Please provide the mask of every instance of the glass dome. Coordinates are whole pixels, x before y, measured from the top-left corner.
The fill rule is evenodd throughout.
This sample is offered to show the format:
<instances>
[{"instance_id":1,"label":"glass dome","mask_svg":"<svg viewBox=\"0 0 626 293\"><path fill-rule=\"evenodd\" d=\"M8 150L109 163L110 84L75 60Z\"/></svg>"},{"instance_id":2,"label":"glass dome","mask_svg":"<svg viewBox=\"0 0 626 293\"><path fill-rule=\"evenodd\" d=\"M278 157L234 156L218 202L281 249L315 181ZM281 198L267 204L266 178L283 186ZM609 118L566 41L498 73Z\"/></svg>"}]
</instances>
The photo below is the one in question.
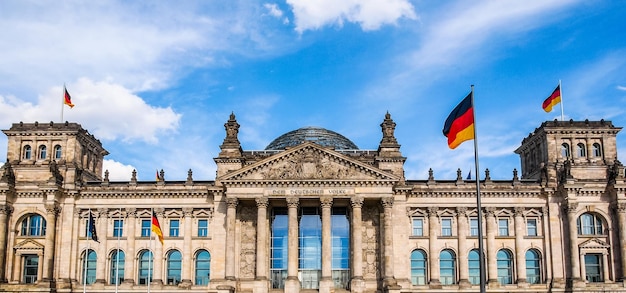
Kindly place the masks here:
<instances>
[{"instance_id":1,"label":"glass dome","mask_svg":"<svg viewBox=\"0 0 626 293\"><path fill-rule=\"evenodd\" d=\"M280 136L271 142L265 149L268 150L283 150L289 147L298 145L306 141L310 141L326 147L333 147L338 150L358 150L358 147L351 141L342 135L326 129L318 127L305 127L288 132Z\"/></svg>"}]
</instances>

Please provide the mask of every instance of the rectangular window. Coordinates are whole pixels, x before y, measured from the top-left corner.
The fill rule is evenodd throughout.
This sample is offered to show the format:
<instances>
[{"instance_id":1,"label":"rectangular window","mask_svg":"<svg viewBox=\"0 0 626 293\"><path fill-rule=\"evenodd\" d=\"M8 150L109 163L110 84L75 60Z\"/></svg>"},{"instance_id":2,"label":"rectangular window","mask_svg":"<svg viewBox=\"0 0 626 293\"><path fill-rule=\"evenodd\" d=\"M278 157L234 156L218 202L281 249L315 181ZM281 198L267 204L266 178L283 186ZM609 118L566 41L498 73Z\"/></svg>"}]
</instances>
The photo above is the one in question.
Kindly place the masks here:
<instances>
[{"instance_id":1,"label":"rectangular window","mask_svg":"<svg viewBox=\"0 0 626 293\"><path fill-rule=\"evenodd\" d=\"M179 237L179 220L170 220L169 232L169 236L172 237Z\"/></svg>"},{"instance_id":2,"label":"rectangular window","mask_svg":"<svg viewBox=\"0 0 626 293\"><path fill-rule=\"evenodd\" d=\"M509 236L509 224L508 219L500 219L498 220L499 232L499 236Z\"/></svg>"},{"instance_id":3,"label":"rectangular window","mask_svg":"<svg viewBox=\"0 0 626 293\"><path fill-rule=\"evenodd\" d=\"M530 236L538 236L537 229L537 220L535 219L527 219L527 235Z\"/></svg>"},{"instance_id":4,"label":"rectangular window","mask_svg":"<svg viewBox=\"0 0 626 293\"><path fill-rule=\"evenodd\" d=\"M202 220L198 220L198 237L207 237L208 235L208 220L206 219L200 219Z\"/></svg>"},{"instance_id":5,"label":"rectangular window","mask_svg":"<svg viewBox=\"0 0 626 293\"><path fill-rule=\"evenodd\" d=\"M452 219L450 218L445 218L441 219L441 236L452 236Z\"/></svg>"},{"instance_id":6,"label":"rectangular window","mask_svg":"<svg viewBox=\"0 0 626 293\"><path fill-rule=\"evenodd\" d=\"M412 221L412 235L415 236L423 236L423 219L421 218L413 218Z\"/></svg>"},{"instance_id":7,"label":"rectangular window","mask_svg":"<svg viewBox=\"0 0 626 293\"><path fill-rule=\"evenodd\" d=\"M585 277L588 282L593 283L602 282L604 281L603 274L602 254L585 254L584 258L585 264L585 271L586 275Z\"/></svg>"},{"instance_id":8,"label":"rectangular window","mask_svg":"<svg viewBox=\"0 0 626 293\"><path fill-rule=\"evenodd\" d=\"M113 227L113 237L122 237L123 235L123 220L114 220Z\"/></svg>"},{"instance_id":9,"label":"rectangular window","mask_svg":"<svg viewBox=\"0 0 626 293\"><path fill-rule=\"evenodd\" d=\"M142 220L141 225L141 237L150 237L151 229L151 220Z\"/></svg>"},{"instance_id":10,"label":"rectangular window","mask_svg":"<svg viewBox=\"0 0 626 293\"><path fill-rule=\"evenodd\" d=\"M478 236L479 232L478 225L478 219L476 218L470 218L470 236Z\"/></svg>"}]
</instances>

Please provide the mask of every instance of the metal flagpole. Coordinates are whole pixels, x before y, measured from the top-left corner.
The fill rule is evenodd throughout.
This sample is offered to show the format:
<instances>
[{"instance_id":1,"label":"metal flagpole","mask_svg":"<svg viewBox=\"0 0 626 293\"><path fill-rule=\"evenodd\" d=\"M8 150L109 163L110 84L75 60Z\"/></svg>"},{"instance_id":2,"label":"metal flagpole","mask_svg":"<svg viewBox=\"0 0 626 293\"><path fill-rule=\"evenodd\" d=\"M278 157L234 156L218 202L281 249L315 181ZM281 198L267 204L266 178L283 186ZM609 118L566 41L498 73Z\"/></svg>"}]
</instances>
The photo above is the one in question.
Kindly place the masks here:
<instances>
[{"instance_id":1,"label":"metal flagpole","mask_svg":"<svg viewBox=\"0 0 626 293\"><path fill-rule=\"evenodd\" d=\"M91 210L89 207L88 222L87 220L86 232L87 244L88 242L87 249L84 255L84 265L83 286L83 293L87 292L86 291L87 273L87 260L90 248L90 240L89 233L91 225Z\"/></svg>"},{"instance_id":2,"label":"metal flagpole","mask_svg":"<svg viewBox=\"0 0 626 293\"><path fill-rule=\"evenodd\" d=\"M151 275L153 271L152 272L153 259L154 255L152 251L153 250L153 246L152 244L153 240L152 233L152 222L153 212L153 208L151 208L150 219L150 232L149 230L150 236L150 254L148 272L148 288L147 292L150 293L150 284L152 279Z\"/></svg>"},{"instance_id":3,"label":"metal flagpole","mask_svg":"<svg viewBox=\"0 0 626 293\"><path fill-rule=\"evenodd\" d=\"M117 230L117 244L116 263L116 267L115 276L116 280L115 287L115 292L117 293L120 279L119 276L119 259L120 245L121 231ZM121 219L121 208L119 208L118 221L118 225L122 224ZM123 225L122 228L123 230Z\"/></svg>"},{"instance_id":4,"label":"metal flagpole","mask_svg":"<svg viewBox=\"0 0 626 293\"><path fill-rule=\"evenodd\" d=\"M471 85L471 92L472 110L474 118L474 151L475 155L476 191L476 195L478 218L478 241L479 255L480 277L480 293L486 293L486 270L484 248L483 242L482 221L482 212L480 192L480 184L478 152L476 117L475 114L474 91L474 85Z\"/></svg>"},{"instance_id":5,"label":"metal flagpole","mask_svg":"<svg viewBox=\"0 0 626 293\"><path fill-rule=\"evenodd\" d=\"M65 96L66 88L64 83L63 88L62 96L61 111L61 118L60 122L63 123L63 114L65 102Z\"/></svg>"},{"instance_id":6,"label":"metal flagpole","mask_svg":"<svg viewBox=\"0 0 626 293\"><path fill-rule=\"evenodd\" d=\"M564 103L563 94L563 90L561 85L561 81L559 78L559 83L560 99L561 117L561 121L564 121L564 114L563 101Z\"/></svg>"}]
</instances>

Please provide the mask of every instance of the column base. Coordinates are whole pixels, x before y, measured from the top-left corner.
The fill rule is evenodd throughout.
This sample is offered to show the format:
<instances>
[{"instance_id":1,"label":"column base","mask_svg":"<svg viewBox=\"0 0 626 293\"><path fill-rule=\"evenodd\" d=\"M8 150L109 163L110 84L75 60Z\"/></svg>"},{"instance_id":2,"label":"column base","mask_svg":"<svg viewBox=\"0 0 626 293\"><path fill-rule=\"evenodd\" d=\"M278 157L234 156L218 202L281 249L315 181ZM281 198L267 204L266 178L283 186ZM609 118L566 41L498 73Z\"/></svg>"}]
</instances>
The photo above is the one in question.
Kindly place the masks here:
<instances>
[{"instance_id":1,"label":"column base","mask_svg":"<svg viewBox=\"0 0 626 293\"><path fill-rule=\"evenodd\" d=\"M153 279L149 285L155 289L161 289L163 286L163 281L160 279Z\"/></svg>"},{"instance_id":2,"label":"column base","mask_svg":"<svg viewBox=\"0 0 626 293\"><path fill-rule=\"evenodd\" d=\"M254 285L253 292L256 293L265 293L269 292L269 283L266 277L260 277L255 280Z\"/></svg>"},{"instance_id":3,"label":"column base","mask_svg":"<svg viewBox=\"0 0 626 293\"><path fill-rule=\"evenodd\" d=\"M460 289L472 288L470 287L472 286L471 283L466 279L460 279L458 284Z\"/></svg>"},{"instance_id":4,"label":"column base","mask_svg":"<svg viewBox=\"0 0 626 293\"><path fill-rule=\"evenodd\" d=\"M363 278L361 277L354 277L350 282L350 292L360 293L365 291L365 283Z\"/></svg>"},{"instance_id":5,"label":"column base","mask_svg":"<svg viewBox=\"0 0 626 293\"><path fill-rule=\"evenodd\" d=\"M585 281L580 278L572 278L567 280L568 285L572 286L570 287L573 288L585 288L586 286L586 285Z\"/></svg>"},{"instance_id":6,"label":"column base","mask_svg":"<svg viewBox=\"0 0 626 293\"><path fill-rule=\"evenodd\" d=\"M285 289L284 292L296 293L300 292L301 286L300 282L298 278L294 276L288 276L285 282L284 289Z\"/></svg>"},{"instance_id":7,"label":"column base","mask_svg":"<svg viewBox=\"0 0 626 293\"><path fill-rule=\"evenodd\" d=\"M497 279L489 279L487 283L488 287L491 288L499 288L500 286L500 284Z\"/></svg>"},{"instance_id":8,"label":"column base","mask_svg":"<svg viewBox=\"0 0 626 293\"><path fill-rule=\"evenodd\" d=\"M386 290L394 290L399 289L402 287L398 285L397 280L393 277L388 277L384 279L383 278L383 283Z\"/></svg>"},{"instance_id":9,"label":"column base","mask_svg":"<svg viewBox=\"0 0 626 293\"><path fill-rule=\"evenodd\" d=\"M521 278L517 280L518 289L519 288L528 288L529 286L529 284L525 278Z\"/></svg>"},{"instance_id":10,"label":"column base","mask_svg":"<svg viewBox=\"0 0 626 293\"><path fill-rule=\"evenodd\" d=\"M432 289L441 289L442 287L442 285L439 279L431 279L429 283L429 288Z\"/></svg>"},{"instance_id":11,"label":"column base","mask_svg":"<svg viewBox=\"0 0 626 293\"><path fill-rule=\"evenodd\" d=\"M319 288L319 293L329 293L333 292L334 287L334 283L331 277L322 277L320 281Z\"/></svg>"},{"instance_id":12,"label":"column base","mask_svg":"<svg viewBox=\"0 0 626 293\"><path fill-rule=\"evenodd\" d=\"M189 279L183 279L178 285L179 288L190 289L193 284L191 280Z\"/></svg>"},{"instance_id":13,"label":"column base","mask_svg":"<svg viewBox=\"0 0 626 293\"><path fill-rule=\"evenodd\" d=\"M67 278L63 279L60 279L58 280L56 285L57 289L71 289L72 287L72 280Z\"/></svg>"}]
</instances>

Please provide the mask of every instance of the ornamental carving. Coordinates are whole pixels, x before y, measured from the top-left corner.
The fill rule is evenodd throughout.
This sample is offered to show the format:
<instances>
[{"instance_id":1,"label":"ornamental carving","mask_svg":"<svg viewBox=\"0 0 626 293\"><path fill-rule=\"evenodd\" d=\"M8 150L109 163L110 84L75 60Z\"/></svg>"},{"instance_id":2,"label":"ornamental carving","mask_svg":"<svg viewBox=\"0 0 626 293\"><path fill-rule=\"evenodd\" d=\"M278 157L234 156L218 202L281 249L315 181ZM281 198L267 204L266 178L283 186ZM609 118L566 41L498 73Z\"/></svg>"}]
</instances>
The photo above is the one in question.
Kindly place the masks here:
<instances>
[{"instance_id":1,"label":"ornamental carving","mask_svg":"<svg viewBox=\"0 0 626 293\"><path fill-rule=\"evenodd\" d=\"M467 216L467 214L468 208L466 207L457 207L456 209L458 216Z\"/></svg>"},{"instance_id":2,"label":"ornamental carving","mask_svg":"<svg viewBox=\"0 0 626 293\"><path fill-rule=\"evenodd\" d=\"M332 207L333 199L330 197L324 197L320 198L320 204L322 208L330 208Z\"/></svg>"},{"instance_id":3,"label":"ornamental carving","mask_svg":"<svg viewBox=\"0 0 626 293\"><path fill-rule=\"evenodd\" d=\"M47 214L56 216L60 213L61 209L61 208L53 204L46 204L45 207Z\"/></svg>"},{"instance_id":4,"label":"ornamental carving","mask_svg":"<svg viewBox=\"0 0 626 293\"><path fill-rule=\"evenodd\" d=\"M386 197L381 199L381 203L384 209L389 209L393 207L394 199L393 197Z\"/></svg>"},{"instance_id":5,"label":"ornamental carving","mask_svg":"<svg viewBox=\"0 0 626 293\"><path fill-rule=\"evenodd\" d=\"M287 179L291 180L306 179L345 179L354 178L358 173L355 169L334 163L332 163L330 158L325 156L311 148L307 148L302 151L294 154L286 159L286 161L261 173L264 179Z\"/></svg>"},{"instance_id":6,"label":"ornamental carving","mask_svg":"<svg viewBox=\"0 0 626 293\"><path fill-rule=\"evenodd\" d=\"M361 197L352 197L350 200L352 208L361 208L363 204L363 198Z\"/></svg>"},{"instance_id":7,"label":"ornamental carving","mask_svg":"<svg viewBox=\"0 0 626 293\"><path fill-rule=\"evenodd\" d=\"M227 198L226 201L228 208L236 208L238 204L238 199L236 198Z\"/></svg>"},{"instance_id":8,"label":"ornamental carving","mask_svg":"<svg viewBox=\"0 0 626 293\"><path fill-rule=\"evenodd\" d=\"M137 213L137 209L135 208L126 208L126 213L128 217L136 217Z\"/></svg>"},{"instance_id":9,"label":"ornamental carving","mask_svg":"<svg viewBox=\"0 0 626 293\"><path fill-rule=\"evenodd\" d=\"M431 217L435 217L437 216L438 208L439 207L428 207L427 210L429 216Z\"/></svg>"},{"instance_id":10,"label":"ornamental carving","mask_svg":"<svg viewBox=\"0 0 626 293\"><path fill-rule=\"evenodd\" d=\"M269 203L268 198L266 197L259 197L261 198L256 198L255 201L258 208L267 208Z\"/></svg>"},{"instance_id":11,"label":"ornamental carving","mask_svg":"<svg viewBox=\"0 0 626 293\"><path fill-rule=\"evenodd\" d=\"M9 205L0 205L0 213L4 215L10 215L13 211L13 207Z\"/></svg>"},{"instance_id":12,"label":"ornamental carving","mask_svg":"<svg viewBox=\"0 0 626 293\"><path fill-rule=\"evenodd\" d=\"M191 217L193 214L193 208L189 207L183 207L182 209L184 217Z\"/></svg>"},{"instance_id":13,"label":"ornamental carving","mask_svg":"<svg viewBox=\"0 0 626 293\"><path fill-rule=\"evenodd\" d=\"M239 218L241 230L240 241L241 245L240 254L240 276L243 278L255 278L256 256L256 217L256 209L249 206L243 206L239 214Z\"/></svg>"},{"instance_id":14,"label":"ornamental carving","mask_svg":"<svg viewBox=\"0 0 626 293\"><path fill-rule=\"evenodd\" d=\"M495 207L487 207L486 209L485 207L486 216L489 217L495 217L496 209Z\"/></svg>"},{"instance_id":15,"label":"ornamental carving","mask_svg":"<svg viewBox=\"0 0 626 293\"><path fill-rule=\"evenodd\" d=\"M378 269L380 262L380 257L379 252L381 249L378 239L380 239L380 214L378 208L374 206L367 206L363 208L362 221L363 262L363 278L375 279L380 278Z\"/></svg>"},{"instance_id":16,"label":"ornamental carving","mask_svg":"<svg viewBox=\"0 0 626 293\"><path fill-rule=\"evenodd\" d=\"M525 210L525 208L521 207L515 207L514 210L514 215L517 217L522 217Z\"/></svg>"},{"instance_id":17,"label":"ornamental carving","mask_svg":"<svg viewBox=\"0 0 626 293\"><path fill-rule=\"evenodd\" d=\"M626 212L626 203L618 203L616 206L616 210L618 213L622 213Z\"/></svg>"},{"instance_id":18,"label":"ornamental carving","mask_svg":"<svg viewBox=\"0 0 626 293\"><path fill-rule=\"evenodd\" d=\"M299 204L299 199L295 197L287 197L286 200L288 208L298 208Z\"/></svg>"},{"instance_id":19,"label":"ornamental carving","mask_svg":"<svg viewBox=\"0 0 626 293\"><path fill-rule=\"evenodd\" d=\"M578 207L578 203L567 203L566 207L565 207L568 213L576 213Z\"/></svg>"}]
</instances>

